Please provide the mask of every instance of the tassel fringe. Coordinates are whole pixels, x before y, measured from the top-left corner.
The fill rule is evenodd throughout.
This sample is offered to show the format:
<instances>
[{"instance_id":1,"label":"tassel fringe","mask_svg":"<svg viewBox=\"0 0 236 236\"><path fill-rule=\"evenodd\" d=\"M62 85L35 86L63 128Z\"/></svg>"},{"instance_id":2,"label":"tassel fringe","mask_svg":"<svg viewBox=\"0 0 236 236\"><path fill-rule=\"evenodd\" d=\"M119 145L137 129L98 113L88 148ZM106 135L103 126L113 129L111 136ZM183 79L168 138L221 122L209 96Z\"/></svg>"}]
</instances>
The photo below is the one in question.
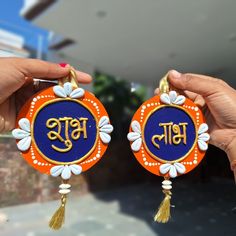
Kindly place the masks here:
<instances>
[{"instance_id":1,"label":"tassel fringe","mask_svg":"<svg viewBox=\"0 0 236 236\"><path fill-rule=\"evenodd\" d=\"M164 199L160 205L160 206L154 218L154 222L155 221L159 223L167 223L171 217L170 211L171 203L170 205L171 196L172 194L170 190L163 190L164 195L165 193L165 197Z\"/></svg>"},{"instance_id":2,"label":"tassel fringe","mask_svg":"<svg viewBox=\"0 0 236 236\"><path fill-rule=\"evenodd\" d=\"M54 230L59 230L61 228L65 221L65 207L67 198L66 195L62 195L61 200L61 205L58 209L54 214L51 219L49 223L49 227L53 229Z\"/></svg>"},{"instance_id":3,"label":"tassel fringe","mask_svg":"<svg viewBox=\"0 0 236 236\"><path fill-rule=\"evenodd\" d=\"M165 178L164 182L163 180L162 182L162 186L163 192L165 195L165 197L161 203L157 212L154 218L154 222L155 221L159 223L167 223L171 217L170 211L171 203L171 195L172 195L171 191L172 187L172 183L169 178Z\"/></svg>"}]
</instances>

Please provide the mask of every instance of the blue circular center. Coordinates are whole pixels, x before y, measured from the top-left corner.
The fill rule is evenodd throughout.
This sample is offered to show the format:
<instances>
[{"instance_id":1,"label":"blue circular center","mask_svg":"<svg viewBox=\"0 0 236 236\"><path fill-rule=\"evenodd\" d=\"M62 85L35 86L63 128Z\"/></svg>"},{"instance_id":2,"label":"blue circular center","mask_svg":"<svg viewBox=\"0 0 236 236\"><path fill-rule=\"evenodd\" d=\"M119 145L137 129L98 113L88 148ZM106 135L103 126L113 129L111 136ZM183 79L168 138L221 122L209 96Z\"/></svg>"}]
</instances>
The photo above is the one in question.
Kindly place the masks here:
<instances>
[{"instance_id":1,"label":"blue circular center","mask_svg":"<svg viewBox=\"0 0 236 236\"><path fill-rule=\"evenodd\" d=\"M195 143L196 136L196 132L194 123L191 117L185 111L180 108L171 106L163 106L153 112L148 118L145 125L144 132L144 138L146 145L147 149L151 155L165 161L174 161L179 159L185 156L192 148Z\"/></svg>"},{"instance_id":2,"label":"blue circular center","mask_svg":"<svg viewBox=\"0 0 236 236\"><path fill-rule=\"evenodd\" d=\"M33 135L35 143L44 158L53 163L68 163L82 161L93 149L96 141L97 133L97 126L95 118L89 110L79 102L71 100L61 99L63 100L54 101L41 108L35 118L33 126Z\"/></svg>"}]
</instances>

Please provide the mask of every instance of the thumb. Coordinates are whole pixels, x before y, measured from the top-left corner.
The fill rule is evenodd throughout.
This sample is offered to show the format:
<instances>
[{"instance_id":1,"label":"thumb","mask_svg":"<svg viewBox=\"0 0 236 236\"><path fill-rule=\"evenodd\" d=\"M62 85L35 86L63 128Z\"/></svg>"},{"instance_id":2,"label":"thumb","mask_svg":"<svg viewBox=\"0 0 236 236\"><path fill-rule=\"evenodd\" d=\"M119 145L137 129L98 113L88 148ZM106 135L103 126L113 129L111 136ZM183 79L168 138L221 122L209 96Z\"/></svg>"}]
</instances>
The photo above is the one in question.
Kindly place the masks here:
<instances>
[{"instance_id":1,"label":"thumb","mask_svg":"<svg viewBox=\"0 0 236 236\"><path fill-rule=\"evenodd\" d=\"M218 92L222 92L222 89L229 86L225 83L225 82L219 79L214 78L207 76L195 74L189 74L191 73L186 74L182 74L174 70L171 70L168 74L168 79L171 84L175 87L182 90L187 90L201 95L204 97L206 97L210 95Z\"/></svg>"}]
</instances>

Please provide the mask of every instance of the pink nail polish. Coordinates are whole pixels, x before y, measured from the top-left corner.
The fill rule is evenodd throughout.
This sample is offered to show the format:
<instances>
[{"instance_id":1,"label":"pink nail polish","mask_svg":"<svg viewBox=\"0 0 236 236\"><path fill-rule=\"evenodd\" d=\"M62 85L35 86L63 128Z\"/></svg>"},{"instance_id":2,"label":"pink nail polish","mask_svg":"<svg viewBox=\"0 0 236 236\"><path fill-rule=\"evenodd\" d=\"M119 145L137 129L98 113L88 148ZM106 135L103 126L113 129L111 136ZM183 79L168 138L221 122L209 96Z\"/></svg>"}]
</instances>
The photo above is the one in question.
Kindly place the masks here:
<instances>
[{"instance_id":1,"label":"pink nail polish","mask_svg":"<svg viewBox=\"0 0 236 236\"><path fill-rule=\"evenodd\" d=\"M64 68L66 67L67 63L61 62L63 63L59 63L60 66Z\"/></svg>"}]
</instances>

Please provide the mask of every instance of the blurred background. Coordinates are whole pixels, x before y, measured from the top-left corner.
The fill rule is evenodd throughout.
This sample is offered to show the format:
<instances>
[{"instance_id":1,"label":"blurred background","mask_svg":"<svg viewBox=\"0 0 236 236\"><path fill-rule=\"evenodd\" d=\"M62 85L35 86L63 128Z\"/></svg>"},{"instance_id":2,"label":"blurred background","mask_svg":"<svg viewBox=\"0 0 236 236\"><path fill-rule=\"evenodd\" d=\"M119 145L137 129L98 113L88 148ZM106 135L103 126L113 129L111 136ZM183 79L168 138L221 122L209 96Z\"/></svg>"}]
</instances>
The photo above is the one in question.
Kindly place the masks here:
<instances>
[{"instance_id":1,"label":"blurred background","mask_svg":"<svg viewBox=\"0 0 236 236\"><path fill-rule=\"evenodd\" d=\"M130 121L135 111L143 101L153 96L154 89L158 86L159 80L170 69L176 69L182 72L191 72L205 74L223 79L233 87L236 87L236 13L236 0L177 0L99 0L13 0L9 1L1 1L0 28L0 57L15 56L37 58L55 62L66 62L81 70L92 74L94 79L92 84L84 87L94 93L102 101L108 112L115 128L112 138L113 140L104 157L96 166L81 176L72 179L73 190L68 202L65 227L56 233L47 228L47 223L59 203L57 189L59 181L40 174L25 163L18 153L15 143L10 134L1 134L0 139L0 235L8 236L17 235L24 236L55 235L88 236L92 235L101 236L190 236L201 235L236 236L236 196L235 185L226 154L215 147L210 146L206 157L198 167L189 174L174 180L172 217L170 222L164 225L153 222L153 217L163 196L161 190L161 179L144 170L136 161L130 150L126 135Z\"/></svg>"}]
</instances>

